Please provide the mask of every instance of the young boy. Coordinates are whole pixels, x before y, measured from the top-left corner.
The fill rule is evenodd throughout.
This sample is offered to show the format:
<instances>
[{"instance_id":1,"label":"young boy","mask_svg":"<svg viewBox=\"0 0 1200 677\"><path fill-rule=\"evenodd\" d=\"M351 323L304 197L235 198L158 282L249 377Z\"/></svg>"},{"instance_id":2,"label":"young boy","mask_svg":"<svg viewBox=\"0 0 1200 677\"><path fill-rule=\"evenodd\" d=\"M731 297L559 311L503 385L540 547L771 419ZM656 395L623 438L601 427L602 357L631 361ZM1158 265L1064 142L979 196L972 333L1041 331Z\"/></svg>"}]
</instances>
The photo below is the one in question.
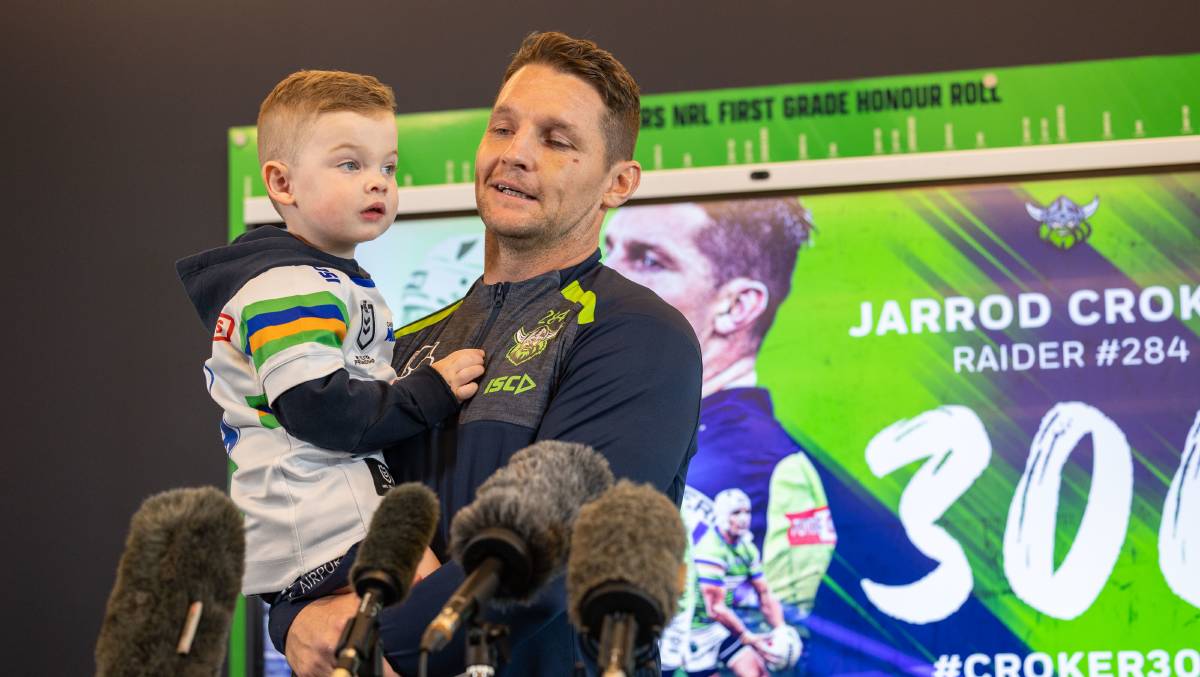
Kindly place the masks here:
<instances>
[{"instance_id":1,"label":"young boy","mask_svg":"<svg viewBox=\"0 0 1200 677\"><path fill-rule=\"evenodd\" d=\"M345 585L356 544L364 538L372 514L393 481L378 449L437 424L474 393L483 370L483 351L464 349L417 369L400 382L390 364L394 342L391 314L370 278L353 259L356 245L377 238L392 224L398 205L394 174L397 150L393 92L373 77L331 71L301 71L284 78L263 101L258 120L258 146L263 182L287 229L261 227L238 238L234 243L181 260L176 267L191 299L206 326L214 329L212 357L204 364L210 393L225 411L220 425L227 451L236 465L230 493L245 515L247 560L242 592L261 595L271 604L327 594ZM425 570L433 556L427 550Z\"/></svg>"}]
</instances>

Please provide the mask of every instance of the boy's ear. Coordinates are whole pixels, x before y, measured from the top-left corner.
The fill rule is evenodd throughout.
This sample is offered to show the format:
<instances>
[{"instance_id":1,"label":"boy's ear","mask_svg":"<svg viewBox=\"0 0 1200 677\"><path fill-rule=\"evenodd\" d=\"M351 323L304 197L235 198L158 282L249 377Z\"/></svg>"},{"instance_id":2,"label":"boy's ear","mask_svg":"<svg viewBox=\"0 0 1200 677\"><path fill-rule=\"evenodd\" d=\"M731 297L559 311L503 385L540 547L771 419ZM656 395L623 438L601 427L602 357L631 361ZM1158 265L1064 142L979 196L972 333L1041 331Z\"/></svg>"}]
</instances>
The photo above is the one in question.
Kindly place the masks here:
<instances>
[{"instance_id":1,"label":"boy's ear","mask_svg":"<svg viewBox=\"0 0 1200 677\"><path fill-rule=\"evenodd\" d=\"M289 169L285 163L276 160L272 160L263 164L261 168L263 182L270 198L279 205L291 205L295 203L295 197L292 191Z\"/></svg>"}]
</instances>

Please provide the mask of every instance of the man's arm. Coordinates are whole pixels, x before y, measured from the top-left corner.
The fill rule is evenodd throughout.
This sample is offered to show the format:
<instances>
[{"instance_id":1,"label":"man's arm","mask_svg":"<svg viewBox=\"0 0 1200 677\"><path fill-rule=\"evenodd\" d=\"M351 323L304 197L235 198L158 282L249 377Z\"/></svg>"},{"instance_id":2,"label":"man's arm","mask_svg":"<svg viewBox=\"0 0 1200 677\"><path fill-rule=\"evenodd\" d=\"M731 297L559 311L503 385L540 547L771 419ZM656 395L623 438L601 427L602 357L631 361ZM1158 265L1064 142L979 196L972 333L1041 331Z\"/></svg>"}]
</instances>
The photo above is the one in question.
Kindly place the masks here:
<instances>
[{"instance_id":1,"label":"man's arm","mask_svg":"<svg viewBox=\"0 0 1200 677\"><path fill-rule=\"evenodd\" d=\"M772 628L777 627L783 624L782 610L778 602L771 592L766 580L762 575L751 579L751 583L755 589L758 595L761 610L768 623Z\"/></svg>"},{"instance_id":2,"label":"man's arm","mask_svg":"<svg viewBox=\"0 0 1200 677\"><path fill-rule=\"evenodd\" d=\"M568 355L566 365L537 434L537 439L558 439L591 445L607 458L616 477L651 483L678 503L682 497L687 464L695 450L695 437L699 413L701 369L700 349L691 330L682 318L626 313L606 321L599 311L595 327L583 327Z\"/></svg>"}]
</instances>

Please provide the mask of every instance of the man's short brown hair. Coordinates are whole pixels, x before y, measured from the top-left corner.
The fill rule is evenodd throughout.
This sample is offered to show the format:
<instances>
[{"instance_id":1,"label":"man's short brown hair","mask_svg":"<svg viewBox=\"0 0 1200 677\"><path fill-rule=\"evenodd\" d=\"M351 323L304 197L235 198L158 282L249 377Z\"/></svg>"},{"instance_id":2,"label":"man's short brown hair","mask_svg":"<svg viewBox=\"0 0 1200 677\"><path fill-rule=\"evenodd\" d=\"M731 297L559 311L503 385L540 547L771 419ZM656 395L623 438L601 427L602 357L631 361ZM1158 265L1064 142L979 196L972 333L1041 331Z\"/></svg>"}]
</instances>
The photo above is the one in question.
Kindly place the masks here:
<instances>
[{"instance_id":1,"label":"man's short brown hair","mask_svg":"<svg viewBox=\"0 0 1200 677\"><path fill-rule=\"evenodd\" d=\"M697 248L713 264L713 287L717 288L735 278L743 277L759 281L768 288L768 300L766 308L753 327L752 337L760 342L772 324L779 307L790 292L792 278L799 250L809 243L815 229L810 212L794 197L743 199L696 203L708 216L709 222L694 238Z\"/></svg>"},{"instance_id":2,"label":"man's short brown hair","mask_svg":"<svg viewBox=\"0 0 1200 677\"><path fill-rule=\"evenodd\" d=\"M342 111L353 111L367 114L378 112L395 113L395 100L393 90L372 76L339 71L303 70L291 74L278 83L261 104L257 122L259 164L278 159L292 162L308 127L317 116L323 113Z\"/></svg>"},{"instance_id":3,"label":"man's short brown hair","mask_svg":"<svg viewBox=\"0 0 1200 677\"><path fill-rule=\"evenodd\" d=\"M599 94L607 109L602 131L606 142L606 161L610 166L617 161L632 159L641 120L639 87L626 68L610 53L589 40L572 38L560 32L535 32L526 37L506 70L503 80L504 84L522 67L529 64L544 64L588 82Z\"/></svg>"}]
</instances>

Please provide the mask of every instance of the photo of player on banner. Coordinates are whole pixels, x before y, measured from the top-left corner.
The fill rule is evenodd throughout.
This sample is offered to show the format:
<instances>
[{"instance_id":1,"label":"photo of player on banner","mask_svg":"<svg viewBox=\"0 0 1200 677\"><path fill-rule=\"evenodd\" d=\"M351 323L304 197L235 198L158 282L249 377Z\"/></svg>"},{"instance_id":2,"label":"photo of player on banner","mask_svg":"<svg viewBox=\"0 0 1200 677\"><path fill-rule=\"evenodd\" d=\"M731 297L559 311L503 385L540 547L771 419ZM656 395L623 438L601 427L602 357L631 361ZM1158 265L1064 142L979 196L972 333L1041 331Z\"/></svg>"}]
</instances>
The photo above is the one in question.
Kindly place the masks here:
<instances>
[{"instance_id":1,"label":"photo of player on banner","mask_svg":"<svg viewBox=\"0 0 1200 677\"><path fill-rule=\"evenodd\" d=\"M756 359L763 340L790 288L798 253L813 236L812 217L795 197L625 207L610 220L605 233L606 263L631 279L649 287L683 313L697 334L703 354L704 380L697 454L691 462L683 510L686 523L692 531L693 590L681 616L669 626L662 643L663 672L693 675L732 674L742 677L781 673L803 674L802 650L806 619L838 538L821 480L802 447L786 433L773 414L770 393L757 384Z\"/></svg>"}]
</instances>

